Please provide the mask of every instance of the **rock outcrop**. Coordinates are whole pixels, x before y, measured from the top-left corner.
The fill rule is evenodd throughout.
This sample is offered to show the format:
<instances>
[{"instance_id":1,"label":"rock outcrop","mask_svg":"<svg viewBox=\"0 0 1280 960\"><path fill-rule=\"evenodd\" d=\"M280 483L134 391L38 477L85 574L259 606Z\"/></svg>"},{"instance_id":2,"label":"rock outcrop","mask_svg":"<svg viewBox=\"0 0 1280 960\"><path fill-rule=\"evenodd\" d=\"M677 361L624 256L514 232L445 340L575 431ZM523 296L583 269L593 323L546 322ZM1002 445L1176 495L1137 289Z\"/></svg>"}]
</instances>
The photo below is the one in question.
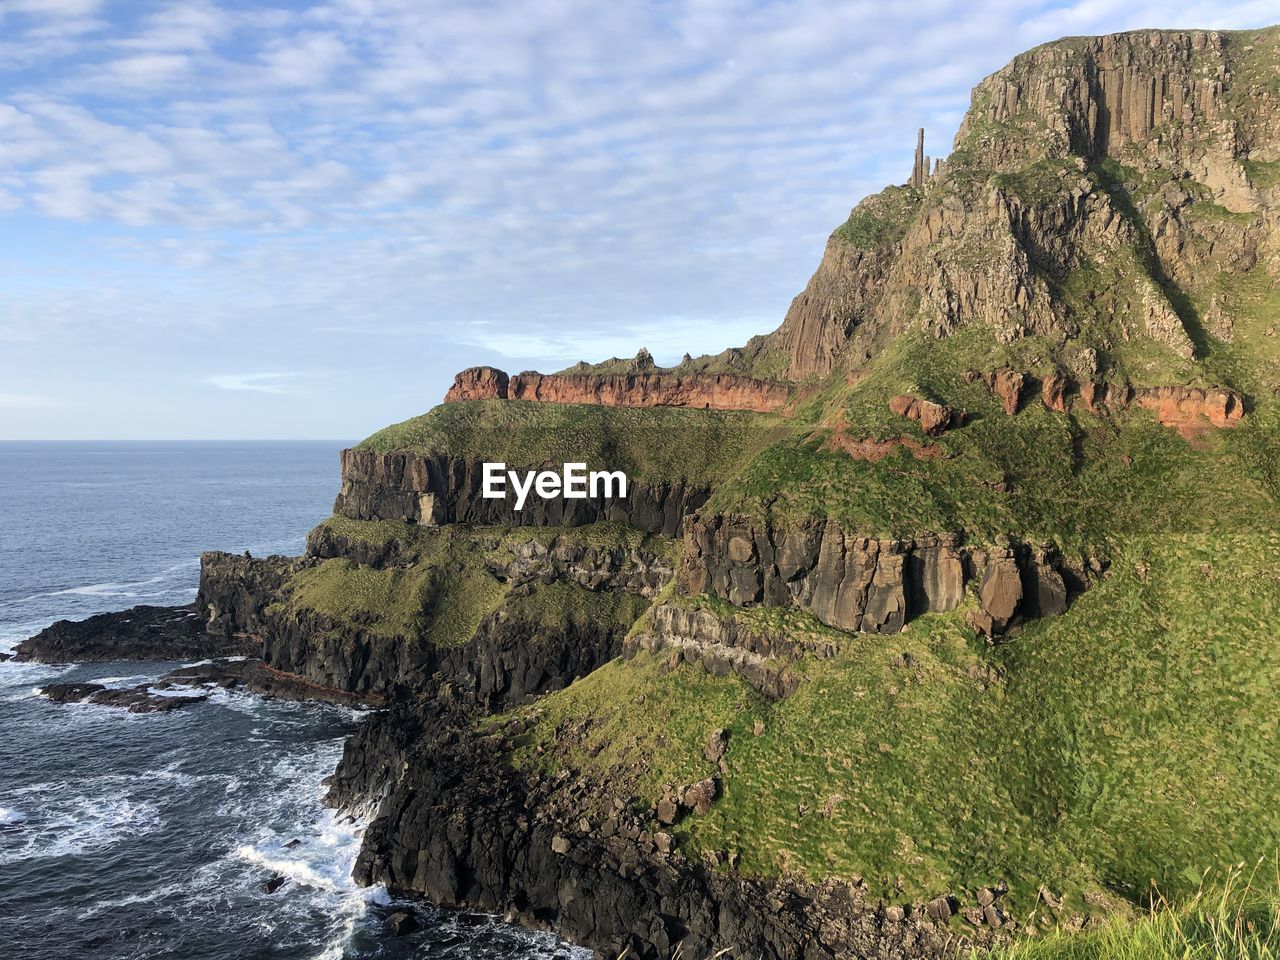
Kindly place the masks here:
<instances>
[{"instance_id":1,"label":"rock outcrop","mask_svg":"<svg viewBox=\"0 0 1280 960\"><path fill-rule=\"evenodd\" d=\"M366 544L354 544L331 531L312 534L308 556L255 558L216 552L203 554L198 602L211 646L235 642L250 647L281 682L294 677L317 687L377 703L398 691L448 690L453 698L488 710L512 706L563 686L619 655L629 622L598 621L567 612L553 626L527 618L518 605L502 604L481 620L472 636L456 646L436 646L417 637L390 638L360 623L339 622L311 608L289 606L290 576L325 560L341 558L379 568L411 561L410 548L390 539L374 550ZM620 590L646 597L655 595L673 576L669 558L647 546L591 545L562 534L545 544L533 540L512 544L509 561L496 551L488 569L509 587L509 597L517 600L550 583L569 583L590 591Z\"/></svg>"},{"instance_id":2,"label":"rock outcrop","mask_svg":"<svg viewBox=\"0 0 1280 960\"><path fill-rule=\"evenodd\" d=\"M1244 396L1229 388L1176 386L1134 387L1124 384L1073 381L1057 373L1038 379L1008 368L1003 368L986 374L969 370L965 379L984 381L1001 400L1007 414L1012 415L1022 408L1026 399L1038 393L1045 408L1066 413L1077 403L1089 412L1136 407L1152 411L1162 425L1171 427L1189 439L1194 439L1210 427L1221 429L1237 426L1246 411Z\"/></svg>"},{"instance_id":3,"label":"rock outcrop","mask_svg":"<svg viewBox=\"0 0 1280 960\"><path fill-rule=\"evenodd\" d=\"M986 636L999 636L1027 618L1051 615L1065 611L1071 587L1079 589L1080 582L1052 550L1034 550L1024 545L986 549L964 546L956 535L939 535L906 540L878 540L846 532L838 523L823 520L783 528L741 516L694 517L685 524L684 545L676 582L678 591L692 598L706 592L738 606L761 605L804 609L826 625L842 630L881 634L899 632L909 619L921 613L955 610L964 599L967 582L981 577L981 614L973 625Z\"/></svg>"},{"instance_id":4,"label":"rock outcrop","mask_svg":"<svg viewBox=\"0 0 1280 960\"><path fill-rule=\"evenodd\" d=\"M520 512L515 510L513 493L502 499L486 499L483 495L483 470L481 462L440 454L418 454L407 450L384 453L356 448L341 452L342 486L333 508L336 515L363 520L393 520L431 526L458 523L510 526L556 526L575 527L606 520L622 520L643 531L677 537L683 517L699 508L709 496L709 489L684 482L645 483L631 479L626 498L548 499L531 497Z\"/></svg>"},{"instance_id":5,"label":"rock outcrop","mask_svg":"<svg viewBox=\"0 0 1280 960\"><path fill-rule=\"evenodd\" d=\"M204 635L202 616L193 606L159 607L142 605L123 611L99 614L80 621L60 620L19 644L15 650L16 660L52 663L115 661L148 659L161 661L221 656L252 655L257 651L257 643L241 636L227 636L217 642Z\"/></svg>"},{"instance_id":6,"label":"rock outcrop","mask_svg":"<svg viewBox=\"0 0 1280 960\"><path fill-rule=\"evenodd\" d=\"M444 403L469 399L519 399L544 403L589 403L605 407L690 407L696 410L739 410L757 413L772 413L782 410L791 394L790 385L729 374L669 374L665 372L646 372L642 374L543 374L528 372L510 377L488 365L465 369L453 379L453 385L444 396Z\"/></svg>"},{"instance_id":7,"label":"rock outcrop","mask_svg":"<svg viewBox=\"0 0 1280 960\"><path fill-rule=\"evenodd\" d=\"M1267 173L1280 158L1280 96L1272 83L1275 27L1252 35L1204 31L1138 32L1091 38L1070 38L1028 51L978 85L949 159L928 175L920 146L909 182L862 201L829 240L822 262L778 329L746 352L783 363L791 380L821 379L839 367L859 370L898 336L914 328L944 338L964 326L986 326L1001 343L1039 335L1064 362L1142 335L1184 359L1197 356L1199 331L1187 294L1207 290L1219 273L1243 274L1275 251L1273 227L1280 200ZM1061 286L1078 268L1131 263L1098 279L1088 312L1075 308ZM1202 323L1218 336L1231 336L1231 310L1215 296ZM1089 375L1083 361L1073 372Z\"/></svg>"},{"instance_id":8,"label":"rock outcrop","mask_svg":"<svg viewBox=\"0 0 1280 960\"><path fill-rule=\"evenodd\" d=\"M127 688L112 688L96 683L53 683L40 688L39 694L54 702L62 704L80 703L98 706L106 706L124 709L131 713L167 713L203 702L208 698L204 695L168 695L155 693L145 684Z\"/></svg>"},{"instance_id":9,"label":"rock outcrop","mask_svg":"<svg viewBox=\"0 0 1280 960\"><path fill-rule=\"evenodd\" d=\"M839 450L849 455L852 459L873 462L882 460L900 449L904 449L917 459L924 460L940 459L946 457L946 451L939 445L922 442L911 437L900 437L885 439L849 436L843 429L836 429L830 434L825 443L828 449Z\"/></svg>"},{"instance_id":10,"label":"rock outcrop","mask_svg":"<svg viewBox=\"0 0 1280 960\"><path fill-rule=\"evenodd\" d=\"M547 544L532 540L512 546L513 559L509 562L492 564L489 569L503 581L516 586L535 583L569 582L590 590L623 590L649 598L654 597L674 576L674 567L669 557L643 547L629 548L621 546L591 546L561 535Z\"/></svg>"},{"instance_id":11,"label":"rock outcrop","mask_svg":"<svg viewBox=\"0 0 1280 960\"><path fill-rule=\"evenodd\" d=\"M923 912L907 917L901 907L892 915L865 900L860 884L834 882L826 885L752 879L682 856L670 833L652 832L621 797L601 827L584 833L579 822L587 805L609 796L609 784L518 770L508 760L509 743L499 736L477 738L469 716L448 716L432 705L405 705L372 719L349 743L330 790L330 801L344 809L376 810L353 873L358 883L386 885L394 893L423 895L436 903L501 914L533 927L550 927L565 938L594 947L602 957L653 960L675 956L709 957L723 951L770 960L828 960L849 956L873 956L889 960L925 960L948 955L954 936Z\"/></svg>"},{"instance_id":12,"label":"rock outcrop","mask_svg":"<svg viewBox=\"0 0 1280 960\"><path fill-rule=\"evenodd\" d=\"M444 402L497 399L508 399L510 378L504 371L488 366L479 366L465 369L456 375L453 384L444 397Z\"/></svg>"},{"instance_id":13,"label":"rock outcrop","mask_svg":"<svg viewBox=\"0 0 1280 960\"><path fill-rule=\"evenodd\" d=\"M670 407L766 413L781 411L790 396L791 385L728 374L677 374L662 372L611 374L546 374L527 372L512 377L492 367L475 367L460 372L445 397L445 402L484 399L503 399L640 408Z\"/></svg>"},{"instance_id":14,"label":"rock outcrop","mask_svg":"<svg viewBox=\"0 0 1280 960\"><path fill-rule=\"evenodd\" d=\"M922 431L929 436L937 436L956 425L963 419L963 415L947 405L908 395L899 395L892 398L889 405L892 412L919 423Z\"/></svg>"},{"instance_id":15,"label":"rock outcrop","mask_svg":"<svg viewBox=\"0 0 1280 960\"><path fill-rule=\"evenodd\" d=\"M679 660L700 665L711 674L719 676L734 674L742 677L764 696L779 701L794 692L799 682L799 677L787 669L786 663L802 656L829 657L836 653L836 644L792 636L780 631L766 633L755 631L703 609L693 609L671 604L659 604L648 612L641 627L628 637L625 651L629 656L639 651L675 653Z\"/></svg>"}]
</instances>

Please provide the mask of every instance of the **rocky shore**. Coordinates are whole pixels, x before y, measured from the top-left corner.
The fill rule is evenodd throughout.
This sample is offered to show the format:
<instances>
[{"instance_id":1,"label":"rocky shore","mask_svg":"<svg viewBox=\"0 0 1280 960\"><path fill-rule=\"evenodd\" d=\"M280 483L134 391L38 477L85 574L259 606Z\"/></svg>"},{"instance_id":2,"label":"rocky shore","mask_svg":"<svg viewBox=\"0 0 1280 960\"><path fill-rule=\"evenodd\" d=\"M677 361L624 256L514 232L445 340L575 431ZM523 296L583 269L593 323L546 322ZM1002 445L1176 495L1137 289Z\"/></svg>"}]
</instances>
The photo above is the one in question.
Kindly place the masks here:
<instances>
[{"instance_id":1,"label":"rocky shore","mask_svg":"<svg viewBox=\"0 0 1280 960\"><path fill-rule=\"evenodd\" d=\"M374 812L354 873L360 883L383 883L395 893L423 896L438 904L488 911L593 947L605 957L711 956L731 944L734 955L775 958L868 956L892 960L951 956L958 936L945 922L961 905L947 896L908 908L877 904L857 881L822 884L754 879L736 874L724 860L686 858L641 798L613 796L610 787L569 769L545 775L520 771L507 760L520 731L519 724L476 735L474 713L456 704L430 701L400 702L372 719L350 740L330 788L329 801L342 808ZM973 925L965 938L975 943L990 940L994 927Z\"/></svg>"}]
</instances>

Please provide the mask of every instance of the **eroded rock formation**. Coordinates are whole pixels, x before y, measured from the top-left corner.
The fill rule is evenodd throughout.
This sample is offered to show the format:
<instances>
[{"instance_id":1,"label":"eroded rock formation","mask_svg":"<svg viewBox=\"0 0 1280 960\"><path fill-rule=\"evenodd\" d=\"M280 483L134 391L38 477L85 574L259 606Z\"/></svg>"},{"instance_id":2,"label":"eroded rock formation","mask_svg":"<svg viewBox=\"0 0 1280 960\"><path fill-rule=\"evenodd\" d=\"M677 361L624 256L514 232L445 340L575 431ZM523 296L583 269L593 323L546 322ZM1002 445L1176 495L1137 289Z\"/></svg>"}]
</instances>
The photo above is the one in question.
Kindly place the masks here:
<instances>
[{"instance_id":1,"label":"eroded rock formation","mask_svg":"<svg viewBox=\"0 0 1280 960\"><path fill-rule=\"evenodd\" d=\"M1073 381L1059 374L1050 375L1039 380L1006 367L986 374L970 370L965 379L984 381L1001 400L1007 414L1013 415L1022 407L1026 398L1038 392L1045 408L1066 413L1077 403L1088 412L1100 412L1106 409L1123 409L1133 406L1152 411L1161 424L1175 429L1189 439L1196 439L1208 426L1221 429L1237 426L1245 413L1245 399L1237 391L1225 388L1176 386L1134 387L1123 384Z\"/></svg>"},{"instance_id":2,"label":"eroded rock formation","mask_svg":"<svg viewBox=\"0 0 1280 960\"><path fill-rule=\"evenodd\" d=\"M1114 342L1116 327L1096 326L1063 298L1060 286L1077 269L1100 263L1124 264L1113 278L1101 279L1090 312L1117 320L1120 340L1145 335L1184 359L1196 356L1195 325L1179 294L1200 290L1220 272L1243 275L1276 251L1273 226L1280 199L1265 173L1280 159L1280 95L1265 78L1274 73L1270 41L1211 31L1143 32L1071 39L1029 50L978 85L948 161L930 178L918 145L910 183L864 200L832 235L820 265L779 328L750 350L754 356L787 359L787 377L819 380L841 365L857 370L908 329L920 329L943 338L966 324L988 327L1002 343L1035 334L1058 346L1076 375L1088 376L1089 348ZM1202 323L1217 336L1231 336L1231 309L1215 296Z\"/></svg>"},{"instance_id":3,"label":"eroded rock formation","mask_svg":"<svg viewBox=\"0 0 1280 960\"><path fill-rule=\"evenodd\" d=\"M575 527L604 520L622 520L646 532L677 537L683 517L700 507L709 495L709 489L682 481L650 483L630 479L626 498L571 499L530 497L520 512L514 509L514 493L501 500L484 498L482 462L440 454L420 454L408 451L386 453L352 448L341 452L342 485L333 509L336 515L362 520L393 520L431 526L455 523L514 526L558 526Z\"/></svg>"},{"instance_id":4,"label":"eroded rock formation","mask_svg":"<svg viewBox=\"0 0 1280 960\"><path fill-rule=\"evenodd\" d=\"M743 516L692 517L684 526L684 545L676 580L678 591L692 598L706 592L740 606L760 605L803 608L825 624L848 632L895 633L912 617L924 612L954 610L963 602L967 582L980 577L981 615L973 620L974 627L987 636L1000 636L1026 618L1057 614L1066 609L1070 583L1078 590L1080 582L1051 549L1036 550L1024 545L984 549L964 546L954 534L903 540L879 540L850 533L831 520L780 527Z\"/></svg>"},{"instance_id":5,"label":"eroded rock formation","mask_svg":"<svg viewBox=\"0 0 1280 960\"><path fill-rule=\"evenodd\" d=\"M938 436L961 420L964 416L947 405L907 395L897 395L890 400L890 411L919 423L923 432L929 436Z\"/></svg>"},{"instance_id":6,"label":"eroded rock formation","mask_svg":"<svg viewBox=\"0 0 1280 960\"><path fill-rule=\"evenodd\" d=\"M789 398L791 387L786 384L726 374L699 374L679 375L662 372L649 372L617 374L546 374L527 372L511 377L493 367L475 367L460 372L445 397L445 402L484 399L503 399L640 408L671 407L766 413L780 411Z\"/></svg>"}]
</instances>

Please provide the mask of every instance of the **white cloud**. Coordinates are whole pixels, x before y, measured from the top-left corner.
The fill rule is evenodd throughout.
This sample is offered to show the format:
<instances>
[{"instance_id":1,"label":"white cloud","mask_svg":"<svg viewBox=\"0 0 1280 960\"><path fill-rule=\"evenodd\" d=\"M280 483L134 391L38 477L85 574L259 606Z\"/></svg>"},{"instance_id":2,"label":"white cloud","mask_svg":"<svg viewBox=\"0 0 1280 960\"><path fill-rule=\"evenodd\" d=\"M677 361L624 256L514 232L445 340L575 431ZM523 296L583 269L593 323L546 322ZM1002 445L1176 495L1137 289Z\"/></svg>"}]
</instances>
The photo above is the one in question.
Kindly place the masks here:
<instances>
[{"instance_id":1,"label":"white cloud","mask_svg":"<svg viewBox=\"0 0 1280 960\"><path fill-rule=\"evenodd\" d=\"M51 398L42 395L7 393L0 392L0 407L7 408L35 408L53 406L54 402Z\"/></svg>"},{"instance_id":2,"label":"white cloud","mask_svg":"<svg viewBox=\"0 0 1280 960\"><path fill-rule=\"evenodd\" d=\"M248 373L213 375L206 378L206 382L220 389L232 391L247 391L274 394L285 394L287 384L280 382L303 376L299 373L289 372L278 372L276 373Z\"/></svg>"},{"instance_id":3,"label":"white cloud","mask_svg":"<svg viewBox=\"0 0 1280 960\"><path fill-rule=\"evenodd\" d=\"M95 81L108 84L151 88L171 83L189 68L189 60L186 55L177 53L144 53L109 61L93 72Z\"/></svg>"},{"instance_id":4,"label":"white cloud","mask_svg":"<svg viewBox=\"0 0 1280 960\"><path fill-rule=\"evenodd\" d=\"M774 327L820 257L825 237L861 196L907 176L916 126L926 126L930 154L943 155L975 83L1022 49L1066 33L1174 25L1250 26L1275 18L1274 0L1194 0L1176 9L1147 0L1124 5L1102 0L924 0L908 6L869 2L709 0L465 4L443 0L319 0L309 6L167 1L154 6L0 0L0 216L26 234L0 252L6 303L0 339L50 345L43 377L65 376L59 359L142 330L116 369L171 369L198 354L211 369L251 369L254 356L297 356L299 370L349 363L365 398L389 381L417 384L424 367L463 367L487 350L512 364L633 354L641 344L674 360L683 349L716 351ZM222 390L282 392L292 377L250 373L208 379ZM245 343L272 347L245 355Z\"/></svg>"}]
</instances>

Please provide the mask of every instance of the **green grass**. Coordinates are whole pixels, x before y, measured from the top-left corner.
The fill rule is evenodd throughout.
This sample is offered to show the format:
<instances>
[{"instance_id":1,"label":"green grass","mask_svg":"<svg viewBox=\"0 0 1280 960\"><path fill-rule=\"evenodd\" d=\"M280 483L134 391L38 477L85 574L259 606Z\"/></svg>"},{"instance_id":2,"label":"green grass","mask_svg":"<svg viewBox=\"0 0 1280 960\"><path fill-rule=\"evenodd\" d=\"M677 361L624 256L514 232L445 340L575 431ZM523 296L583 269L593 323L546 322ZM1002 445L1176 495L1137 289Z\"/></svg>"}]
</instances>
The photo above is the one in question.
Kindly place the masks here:
<instances>
[{"instance_id":1,"label":"green grass","mask_svg":"<svg viewBox=\"0 0 1280 960\"><path fill-rule=\"evenodd\" d=\"M975 641L960 612L922 617L894 637L849 637L832 660L804 660L795 666L806 678L796 693L779 703L765 702L736 677L718 678L686 664L668 672L660 654L614 663L527 709L541 719L524 740L519 762L589 770L651 802L667 782L683 783L712 773L699 751L708 731L720 726L732 731L723 797L707 815L684 820L676 832L689 851L734 850L748 874L864 877L874 895L907 902L949 892L971 899L977 887L1007 878L1014 915L1033 910L1040 883L1064 897L1075 914L1127 908L1155 883L1173 898L1192 895L1205 869L1266 854L1280 845L1280 756L1274 748L1280 728L1280 648L1272 641L1280 603L1280 533L1134 537L1115 556L1111 573L1062 616L1030 623L1015 640L991 650Z\"/></svg>"},{"instance_id":2,"label":"green grass","mask_svg":"<svg viewBox=\"0 0 1280 960\"><path fill-rule=\"evenodd\" d=\"M964 383L963 370L1009 364L1025 370L1044 371L1047 346L1032 337L1005 347L993 344L981 330L965 330L941 342L914 334L898 339L853 389L841 387L819 398L802 416L817 424L842 424L848 436L883 438L907 436L926 441L918 426L888 411L888 398L899 392L945 401L970 413L971 422L932 441L948 454L944 460L920 460L904 449L879 462L854 461L842 451L826 449L827 426L801 430L763 450L716 490L707 510L768 515L786 522L823 514L869 535L909 536L921 531L960 530L982 543L1012 531L1029 541L1052 541L1077 554L1097 551L1133 535L1219 529L1245 529L1258 522L1277 523L1280 515L1265 465L1275 455L1274 404L1264 399L1246 426L1217 435L1206 450L1196 450L1146 411L1132 410L1104 416L1047 411L1034 393L1015 417L1007 416L982 382Z\"/></svg>"},{"instance_id":3,"label":"green grass","mask_svg":"<svg viewBox=\"0 0 1280 960\"><path fill-rule=\"evenodd\" d=\"M782 425L780 416L672 408L639 409L494 400L442 404L426 414L379 431L361 443L359 448L383 451L406 449L430 453L447 453L476 460L497 461L520 466L583 461L593 468L623 469L632 480L685 480L703 483L721 478L738 458Z\"/></svg>"},{"instance_id":4,"label":"green grass","mask_svg":"<svg viewBox=\"0 0 1280 960\"><path fill-rule=\"evenodd\" d=\"M519 545L535 538L547 546L558 537L565 542L603 551L624 550L648 552L675 562L675 543L613 521L564 530L549 528L427 528L386 521L359 521L337 517L326 519L320 527L350 542L382 547L395 542L397 563L384 567L367 566L345 557L330 558L297 571L287 582L277 609L295 614L314 612L349 630L361 630L390 641L423 643L443 648L467 643L485 618L499 611L550 631L569 622L633 623L648 606L648 600L620 591L593 592L572 584L558 582L515 592L492 571L510 564Z\"/></svg>"},{"instance_id":5,"label":"green grass","mask_svg":"<svg viewBox=\"0 0 1280 960\"><path fill-rule=\"evenodd\" d=\"M1057 932L1040 940L1028 940L972 955L975 960L1276 960L1280 955L1280 877L1259 878L1257 868L1246 875L1241 864L1227 871L1226 879L1203 887L1188 901L1174 904L1157 893L1150 908L1135 921L1119 918L1076 933ZM1042 907L1039 911L1043 923L1052 924L1057 919L1051 911Z\"/></svg>"},{"instance_id":6,"label":"green grass","mask_svg":"<svg viewBox=\"0 0 1280 960\"><path fill-rule=\"evenodd\" d=\"M866 198L855 207L847 221L835 230L834 236L860 249L873 250L899 241L922 207L922 196L919 190L905 187L890 186L880 193Z\"/></svg>"},{"instance_id":7,"label":"green grass","mask_svg":"<svg viewBox=\"0 0 1280 960\"><path fill-rule=\"evenodd\" d=\"M1280 184L1280 161L1266 161L1244 160L1243 164L1251 182L1260 189L1270 189Z\"/></svg>"}]
</instances>

